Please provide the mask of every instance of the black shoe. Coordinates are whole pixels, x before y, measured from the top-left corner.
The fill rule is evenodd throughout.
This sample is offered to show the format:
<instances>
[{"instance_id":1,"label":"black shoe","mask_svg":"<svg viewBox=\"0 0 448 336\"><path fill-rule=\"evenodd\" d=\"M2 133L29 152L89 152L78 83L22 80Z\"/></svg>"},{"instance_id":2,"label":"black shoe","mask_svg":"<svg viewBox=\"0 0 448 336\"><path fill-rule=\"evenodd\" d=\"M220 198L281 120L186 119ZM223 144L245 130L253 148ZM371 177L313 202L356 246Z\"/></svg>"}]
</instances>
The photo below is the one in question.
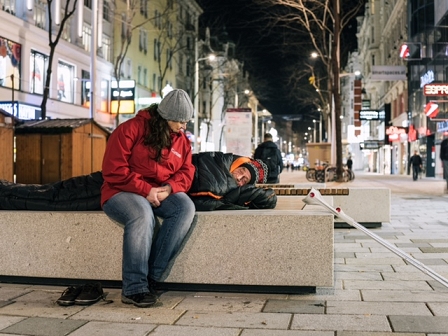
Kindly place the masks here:
<instances>
[{"instance_id":1,"label":"black shoe","mask_svg":"<svg viewBox=\"0 0 448 336\"><path fill-rule=\"evenodd\" d=\"M123 295L122 296L122 302L126 304L133 304L137 307L144 308L149 307L153 305L157 302L157 295L156 295L152 293L149 292L145 293L141 293L127 296Z\"/></svg>"},{"instance_id":2,"label":"black shoe","mask_svg":"<svg viewBox=\"0 0 448 336\"><path fill-rule=\"evenodd\" d=\"M104 293L100 282L92 282L92 283L88 283L82 286L82 288L81 292L77 297L75 300L75 304L80 305L89 305L94 303L98 301L104 297Z\"/></svg>"},{"instance_id":3,"label":"black shoe","mask_svg":"<svg viewBox=\"0 0 448 336\"><path fill-rule=\"evenodd\" d=\"M70 286L64 291L60 297L56 302L58 304L62 306L69 306L74 304L76 299L81 292L83 286Z\"/></svg>"}]
</instances>

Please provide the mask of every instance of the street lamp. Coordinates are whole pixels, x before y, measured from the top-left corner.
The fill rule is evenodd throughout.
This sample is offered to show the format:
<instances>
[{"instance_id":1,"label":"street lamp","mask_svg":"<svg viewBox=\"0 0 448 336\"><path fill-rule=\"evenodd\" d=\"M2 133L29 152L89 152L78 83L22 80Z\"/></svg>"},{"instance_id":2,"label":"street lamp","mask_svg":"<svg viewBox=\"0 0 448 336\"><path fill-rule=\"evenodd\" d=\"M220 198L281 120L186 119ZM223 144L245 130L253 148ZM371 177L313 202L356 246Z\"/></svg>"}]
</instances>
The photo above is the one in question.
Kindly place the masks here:
<instances>
[{"instance_id":1,"label":"street lamp","mask_svg":"<svg viewBox=\"0 0 448 336\"><path fill-rule=\"evenodd\" d=\"M199 119L198 115L199 111L198 105L199 107L199 62L205 60L213 61L215 58L215 54L210 54L206 57L202 58L198 58L198 43L196 43L195 53L196 55L195 67L194 98L194 153L199 153L198 139L199 135Z\"/></svg>"},{"instance_id":2,"label":"street lamp","mask_svg":"<svg viewBox=\"0 0 448 336\"><path fill-rule=\"evenodd\" d=\"M313 138L314 142L318 142L316 140L316 124L315 126L316 121L317 120L313 119Z\"/></svg>"}]
</instances>

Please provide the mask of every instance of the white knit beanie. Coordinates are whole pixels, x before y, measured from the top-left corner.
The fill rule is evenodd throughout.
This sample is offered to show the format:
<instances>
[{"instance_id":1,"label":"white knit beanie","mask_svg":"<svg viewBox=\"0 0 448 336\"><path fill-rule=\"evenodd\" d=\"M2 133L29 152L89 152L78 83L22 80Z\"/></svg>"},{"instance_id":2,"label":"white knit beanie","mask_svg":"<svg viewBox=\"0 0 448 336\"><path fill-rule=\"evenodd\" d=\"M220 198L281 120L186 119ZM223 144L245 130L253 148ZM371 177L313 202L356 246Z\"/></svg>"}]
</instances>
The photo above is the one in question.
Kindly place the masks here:
<instances>
[{"instance_id":1,"label":"white knit beanie","mask_svg":"<svg viewBox=\"0 0 448 336\"><path fill-rule=\"evenodd\" d=\"M180 89L175 89L168 93L162 100L158 106L158 112L164 120L177 121L188 121L192 118L193 114L193 106L191 101L187 93Z\"/></svg>"}]
</instances>

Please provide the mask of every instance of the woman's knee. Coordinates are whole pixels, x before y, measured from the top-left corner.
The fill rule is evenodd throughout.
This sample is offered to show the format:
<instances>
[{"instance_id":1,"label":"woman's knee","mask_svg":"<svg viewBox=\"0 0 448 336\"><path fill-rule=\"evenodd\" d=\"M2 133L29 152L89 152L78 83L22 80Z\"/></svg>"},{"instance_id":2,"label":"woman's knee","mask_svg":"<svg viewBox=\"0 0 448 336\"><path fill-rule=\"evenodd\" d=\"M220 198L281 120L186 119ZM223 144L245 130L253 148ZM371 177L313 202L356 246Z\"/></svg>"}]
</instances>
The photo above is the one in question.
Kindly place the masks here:
<instances>
[{"instance_id":1,"label":"woman's knee","mask_svg":"<svg viewBox=\"0 0 448 336\"><path fill-rule=\"evenodd\" d=\"M193 217L195 213L195 206L193 202L189 196L187 194L183 193L178 193L179 204L180 206L180 211Z\"/></svg>"}]
</instances>

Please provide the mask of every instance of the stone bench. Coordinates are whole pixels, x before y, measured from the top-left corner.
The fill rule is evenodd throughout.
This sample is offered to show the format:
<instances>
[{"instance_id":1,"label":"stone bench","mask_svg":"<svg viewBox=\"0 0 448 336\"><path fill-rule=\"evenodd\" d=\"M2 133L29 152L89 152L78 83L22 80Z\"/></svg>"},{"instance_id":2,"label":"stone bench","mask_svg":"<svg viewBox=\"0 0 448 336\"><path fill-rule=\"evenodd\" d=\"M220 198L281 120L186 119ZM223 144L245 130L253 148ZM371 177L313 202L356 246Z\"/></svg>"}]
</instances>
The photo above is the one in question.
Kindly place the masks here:
<instances>
[{"instance_id":1,"label":"stone bench","mask_svg":"<svg viewBox=\"0 0 448 336\"><path fill-rule=\"evenodd\" d=\"M244 211L227 211L197 212L192 228L179 253L174 259L163 280L165 284L213 285L236 286L263 286L271 288L281 288L285 292L298 292L302 288L333 287L333 215L321 212L305 211L248 210ZM82 279L112 281L121 281L122 247L123 229L112 221L102 212L48 212L26 211L0 211L0 229L2 233L0 247L0 281L20 281L45 283L45 279Z\"/></svg>"},{"instance_id":2,"label":"stone bench","mask_svg":"<svg viewBox=\"0 0 448 336\"><path fill-rule=\"evenodd\" d=\"M390 189L386 188L360 188L350 187L348 188L316 188L321 194L326 202L334 207L339 207L349 216L362 225L369 228L381 227L383 222L390 222L391 208L391 196ZM305 205L302 200L309 192L310 188L302 188L280 186L272 185L278 197L276 209L283 210L292 210L309 209L314 211L318 211L322 207ZM339 219L335 219L334 224L335 228L348 228L352 226Z\"/></svg>"}]
</instances>

